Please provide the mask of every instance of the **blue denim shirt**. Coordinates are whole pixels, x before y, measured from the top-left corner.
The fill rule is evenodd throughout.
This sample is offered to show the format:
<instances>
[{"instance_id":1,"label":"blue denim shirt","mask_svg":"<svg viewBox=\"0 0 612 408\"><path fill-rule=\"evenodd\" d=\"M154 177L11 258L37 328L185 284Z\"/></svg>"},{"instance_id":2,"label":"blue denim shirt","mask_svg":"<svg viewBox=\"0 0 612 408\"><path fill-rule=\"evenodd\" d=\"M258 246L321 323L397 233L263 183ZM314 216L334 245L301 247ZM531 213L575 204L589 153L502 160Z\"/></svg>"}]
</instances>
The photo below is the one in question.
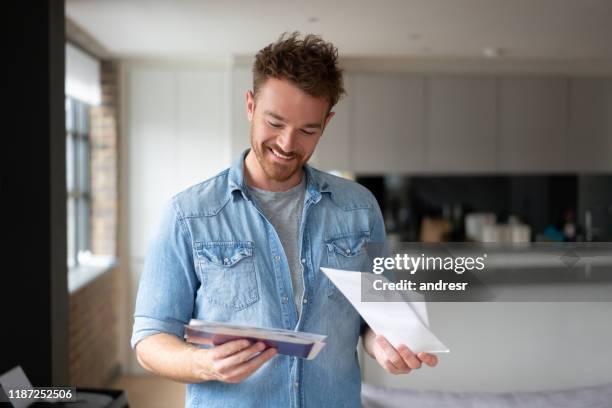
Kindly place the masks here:
<instances>
[{"instance_id":1,"label":"blue denim shirt","mask_svg":"<svg viewBox=\"0 0 612 408\"><path fill-rule=\"evenodd\" d=\"M299 235L304 284L301 316L296 311L289 268L279 237L254 200L250 199L243 172L243 162L248 149L229 169L172 197L165 210L158 230L149 246L137 296L132 341L132 348L145 337L164 332L183 338L185 325L192 318L303 331L327 335L326 345L315 359L307 361L278 354L242 383L232 384L213 381L187 385L186 407L356 407L360 406L360 373L356 348L363 322L355 310L320 270L321 265L354 270L364 262L366 242L384 242L385 236L383 220L376 200L368 190L356 183L305 166L307 181L305 200Z\"/></svg>"}]
</instances>

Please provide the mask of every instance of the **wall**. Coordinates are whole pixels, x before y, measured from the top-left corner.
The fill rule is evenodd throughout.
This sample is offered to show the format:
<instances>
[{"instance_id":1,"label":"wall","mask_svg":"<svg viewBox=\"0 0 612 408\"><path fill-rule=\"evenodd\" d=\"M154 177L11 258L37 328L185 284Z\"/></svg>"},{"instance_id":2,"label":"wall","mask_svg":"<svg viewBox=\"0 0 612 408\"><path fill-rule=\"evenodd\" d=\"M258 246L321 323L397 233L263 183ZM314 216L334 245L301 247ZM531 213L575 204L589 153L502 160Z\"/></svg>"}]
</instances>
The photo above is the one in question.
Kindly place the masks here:
<instances>
[{"instance_id":1,"label":"wall","mask_svg":"<svg viewBox=\"0 0 612 408\"><path fill-rule=\"evenodd\" d=\"M119 352L119 330L118 317L120 306L120 270L113 268L70 295L69 304L69 367L71 384L83 387L107 387L120 373ZM92 254L97 255L117 256L118 182L118 126L119 118L118 70L117 63L109 60L101 63L101 104L93 107L90 114L91 126L91 192L92 196L91 233Z\"/></svg>"},{"instance_id":2,"label":"wall","mask_svg":"<svg viewBox=\"0 0 612 408\"><path fill-rule=\"evenodd\" d=\"M71 294L69 302L69 311L70 317L69 328L70 385L84 387L105 387L112 383L117 377L120 371L118 355L117 314L117 291L115 286L117 269L115 269L102 275L77 291Z\"/></svg>"},{"instance_id":3,"label":"wall","mask_svg":"<svg viewBox=\"0 0 612 408\"><path fill-rule=\"evenodd\" d=\"M223 62L163 61L125 61L122 67L122 132L125 136L121 145L121 170L120 261L122 297L120 309L120 335L121 359L128 372L143 372L129 346L133 321L134 304L148 242L158 222L162 208L171 196L192 185L208 179L230 165L230 70Z\"/></svg>"}]
</instances>

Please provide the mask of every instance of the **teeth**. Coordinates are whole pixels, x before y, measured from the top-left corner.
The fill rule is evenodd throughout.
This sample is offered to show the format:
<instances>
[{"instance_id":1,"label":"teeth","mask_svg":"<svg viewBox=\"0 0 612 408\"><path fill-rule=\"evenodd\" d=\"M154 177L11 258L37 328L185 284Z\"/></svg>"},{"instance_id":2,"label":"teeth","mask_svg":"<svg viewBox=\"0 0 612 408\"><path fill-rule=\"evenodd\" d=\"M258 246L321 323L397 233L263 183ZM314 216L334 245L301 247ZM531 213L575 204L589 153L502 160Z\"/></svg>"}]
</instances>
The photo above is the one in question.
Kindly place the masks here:
<instances>
[{"instance_id":1,"label":"teeth","mask_svg":"<svg viewBox=\"0 0 612 408\"><path fill-rule=\"evenodd\" d=\"M270 149L274 155L280 158L286 159L290 159L293 157L289 156L286 156L281 154L277 152L273 149Z\"/></svg>"}]
</instances>

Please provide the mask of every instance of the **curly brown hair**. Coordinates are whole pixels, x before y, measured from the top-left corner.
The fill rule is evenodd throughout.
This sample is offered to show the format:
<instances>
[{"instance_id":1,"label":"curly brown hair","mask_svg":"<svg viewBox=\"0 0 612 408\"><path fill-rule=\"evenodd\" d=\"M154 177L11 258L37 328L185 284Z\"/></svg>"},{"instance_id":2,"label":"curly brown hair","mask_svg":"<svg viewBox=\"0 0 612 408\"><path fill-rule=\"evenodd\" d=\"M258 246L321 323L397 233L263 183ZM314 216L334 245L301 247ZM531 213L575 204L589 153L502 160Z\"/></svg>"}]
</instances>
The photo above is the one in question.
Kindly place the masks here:
<instances>
[{"instance_id":1,"label":"curly brown hair","mask_svg":"<svg viewBox=\"0 0 612 408\"><path fill-rule=\"evenodd\" d=\"M326 42L319 36L312 34L307 34L301 40L299 32L295 31L291 33L283 33L276 42L270 44L258 52L253 67L253 91L256 98L258 91L268 78L284 79L292 82L301 90L314 97L325 97L330 103L330 110L346 92L343 86L342 70L338 65L338 50L333 44Z\"/></svg>"}]
</instances>

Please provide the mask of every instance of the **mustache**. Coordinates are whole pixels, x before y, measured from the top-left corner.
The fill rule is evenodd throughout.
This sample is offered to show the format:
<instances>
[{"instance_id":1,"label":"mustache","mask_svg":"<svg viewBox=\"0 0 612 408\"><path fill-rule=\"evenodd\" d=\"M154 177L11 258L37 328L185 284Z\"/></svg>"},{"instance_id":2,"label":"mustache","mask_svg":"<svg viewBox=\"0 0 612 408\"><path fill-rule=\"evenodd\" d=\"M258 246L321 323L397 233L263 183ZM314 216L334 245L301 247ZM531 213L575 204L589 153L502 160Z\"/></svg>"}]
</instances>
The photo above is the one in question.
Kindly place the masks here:
<instances>
[{"instance_id":1,"label":"mustache","mask_svg":"<svg viewBox=\"0 0 612 408\"><path fill-rule=\"evenodd\" d=\"M276 151L285 156L291 157L295 157L301 160L302 156L299 152L292 151L294 152L286 152L277 145L275 144L266 144L264 146Z\"/></svg>"}]
</instances>

